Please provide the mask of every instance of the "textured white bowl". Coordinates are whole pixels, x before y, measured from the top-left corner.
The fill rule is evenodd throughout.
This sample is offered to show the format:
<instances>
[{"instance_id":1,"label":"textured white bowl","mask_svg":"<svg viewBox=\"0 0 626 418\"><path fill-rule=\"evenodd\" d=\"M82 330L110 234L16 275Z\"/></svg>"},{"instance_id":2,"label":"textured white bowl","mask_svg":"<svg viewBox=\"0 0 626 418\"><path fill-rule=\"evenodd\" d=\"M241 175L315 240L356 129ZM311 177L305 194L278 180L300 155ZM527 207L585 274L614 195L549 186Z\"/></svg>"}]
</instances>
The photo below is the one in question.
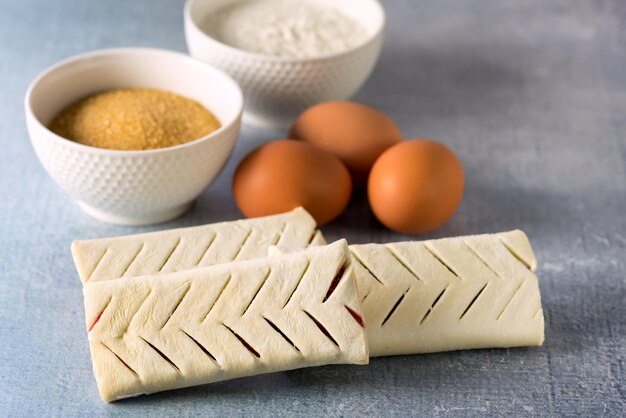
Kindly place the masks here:
<instances>
[{"instance_id":1,"label":"textured white bowl","mask_svg":"<svg viewBox=\"0 0 626 418\"><path fill-rule=\"evenodd\" d=\"M141 225L162 222L182 214L219 173L231 154L238 136L243 105L242 93L236 83L228 76L220 71L180 53L156 49L124 48L97 51L79 55L60 62L41 73L31 84L25 98L26 122L31 141L40 161L53 180L64 190L74 197L88 214L107 222L131 225ZM215 115L222 124L220 129L198 140L177 146L152 150L124 151L95 148L70 141L51 132L46 126L57 113L71 103L87 95L103 90L123 87L141 87L167 90L198 101Z\"/></svg>"},{"instance_id":2,"label":"textured white bowl","mask_svg":"<svg viewBox=\"0 0 626 418\"><path fill-rule=\"evenodd\" d=\"M377 0L318 0L338 8L362 24L368 33L367 39L356 47L343 52L307 59L285 58L257 54L237 49L220 42L199 29L209 15L225 5L240 0L188 0L185 6L185 32L188 49L192 56L227 72L240 84L245 96L244 122L272 128L283 128L289 126L300 113L312 105L325 101L347 99L354 95L370 75L379 56L382 43L385 18L383 9Z\"/></svg>"}]
</instances>

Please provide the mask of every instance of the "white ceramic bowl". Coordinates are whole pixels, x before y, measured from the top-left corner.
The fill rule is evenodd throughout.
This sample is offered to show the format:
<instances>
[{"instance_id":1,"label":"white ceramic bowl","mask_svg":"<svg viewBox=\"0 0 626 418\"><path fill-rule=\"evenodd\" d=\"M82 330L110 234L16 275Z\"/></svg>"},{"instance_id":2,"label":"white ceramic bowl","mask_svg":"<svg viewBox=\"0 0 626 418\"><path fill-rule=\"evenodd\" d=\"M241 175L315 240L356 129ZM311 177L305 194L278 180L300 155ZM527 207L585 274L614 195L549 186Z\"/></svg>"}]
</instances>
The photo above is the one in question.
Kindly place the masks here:
<instances>
[{"instance_id":1,"label":"white ceramic bowl","mask_svg":"<svg viewBox=\"0 0 626 418\"><path fill-rule=\"evenodd\" d=\"M97 51L79 55L60 62L41 73L31 84L24 99L28 132L39 160L55 182L78 201L85 212L101 220L118 224L139 225L162 222L182 214L219 173L229 158L238 136L243 105L242 94L237 84L226 74L208 65L176 52L154 49L124 48ZM57 113L71 103L87 95L104 90L123 87L141 87L167 90L195 100L211 111L221 122L221 128L207 136L182 145L154 150L124 151L95 148L67 140L50 131L46 126Z\"/></svg>"},{"instance_id":2,"label":"white ceramic bowl","mask_svg":"<svg viewBox=\"0 0 626 418\"><path fill-rule=\"evenodd\" d=\"M285 58L257 54L233 48L207 35L200 27L210 15L220 8L236 0L188 0L185 6L185 32L188 49L192 56L223 70L232 76L241 85L245 98L244 122L273 128L283 128L289 126L298 114L313 105L324 101L348 99L359 89L369 76L379 56L382 43L385 18L383 9L377 0L319 0L340 9L346 14L362 24L368 33L367 39L356 47L343 52L307 59Z\"/></svg>"}]
</instances>

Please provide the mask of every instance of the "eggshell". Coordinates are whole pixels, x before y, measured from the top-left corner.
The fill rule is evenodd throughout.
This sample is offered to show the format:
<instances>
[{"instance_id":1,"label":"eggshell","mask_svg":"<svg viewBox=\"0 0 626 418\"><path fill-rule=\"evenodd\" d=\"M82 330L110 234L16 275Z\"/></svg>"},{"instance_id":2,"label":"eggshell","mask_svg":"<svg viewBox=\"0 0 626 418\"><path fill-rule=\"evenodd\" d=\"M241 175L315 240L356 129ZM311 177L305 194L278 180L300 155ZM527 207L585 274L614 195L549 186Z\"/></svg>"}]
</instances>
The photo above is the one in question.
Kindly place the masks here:
<instances>
[{"instance_id":1,"label":"eggshell","mask_svg":"<svg viewBox=\"0 0 626 418\"><path fill-rule=\"evenodd\" d=\"M289 140L277 140L256 148L241 161L235 172L233 179L233 194L239 209L248 217L256 217L285 212L301 206L311 213L319 225L327 223L339 215L346 207L350 199L352 188L352 182L348 171L338 158L307 143Z\"/></svg>"},{"instance_id":2,"label":"eggshell","mask_svg":"<svg viewBox=\"0 0 626 418\"><path fill-rule=\"evenodd\" d=\"M461 163L454 153L447 147L437 142L429 140L409 140L394 146L383 153L373 166L368 182L368 196L371 207L375 215L384 225L396 231L406 233L421 233L433 230L445 223L454 213L461 201L464 188L464 175Z\"/></svg>"},{"instance_id":3,"label":"eggshell","mask_svg":"<svg viewBox=\"0 0 626 418\"><path fill-rule=\"evenodd\" d=\"M298 139L310 143L335 155L345 164L352 174L355 187L365 186L368 174L375 161L386 149L402 140L402 134L393 121L382 113L372 108L358 103L345 101L333 101L319 104L308 109L297 118L289 133L290 138Z\"/></svg>"}]
</instances>

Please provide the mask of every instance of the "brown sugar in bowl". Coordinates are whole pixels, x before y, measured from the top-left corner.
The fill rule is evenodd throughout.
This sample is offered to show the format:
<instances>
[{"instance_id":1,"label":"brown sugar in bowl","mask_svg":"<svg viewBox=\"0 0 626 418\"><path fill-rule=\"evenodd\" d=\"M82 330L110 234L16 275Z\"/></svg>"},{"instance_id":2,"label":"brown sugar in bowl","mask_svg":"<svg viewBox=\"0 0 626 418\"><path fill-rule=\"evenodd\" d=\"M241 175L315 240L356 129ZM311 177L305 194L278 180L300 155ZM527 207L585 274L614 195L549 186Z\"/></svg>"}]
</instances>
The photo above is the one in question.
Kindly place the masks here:
<instances>
[{"instance_id":1,"label":"brown sugar in bowl","mask_svg":"<svg viewBox=\"0 0 626 418\"><path fill-rule=\"evenodd\" d=\"M183 54L165 50L138 48L122 48L96 51L76 56L63 61L42 72L30 85L25 98L26 121L31 142L40 161L50 176L60 187L77 200L81 208L91 216L107 222L131 225L153 224L171 219L185 212L197 197L216 177L224 166L232 152L238 137L243 106L243 96L237 84L225 73ZM101 91L130 87L163 89L195 100L214 113L222 126L210 134L187 143L166 148L145 150L111 150L84 145L65 139L46 127L59 111L81 98Z\"/></svg>"}]
</instances>

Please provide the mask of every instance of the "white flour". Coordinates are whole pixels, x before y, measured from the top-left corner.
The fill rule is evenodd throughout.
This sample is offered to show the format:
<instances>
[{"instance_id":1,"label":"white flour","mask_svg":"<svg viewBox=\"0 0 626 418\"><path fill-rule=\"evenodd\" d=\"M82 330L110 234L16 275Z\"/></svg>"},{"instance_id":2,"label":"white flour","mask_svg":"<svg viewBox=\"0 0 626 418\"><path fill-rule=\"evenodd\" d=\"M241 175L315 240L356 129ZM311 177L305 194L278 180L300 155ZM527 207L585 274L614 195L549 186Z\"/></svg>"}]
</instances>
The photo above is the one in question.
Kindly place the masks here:
<instances>
[{"instance_id":1,"label":"white flour","mask_svg":"<svg viewBox=\"0 0 626 418\"><path fill-rule=\"evenodd\" d=\"M247 0L226 6L210 16L203 24L203 28L209 35L230 46L251 52L281 57L307 58L339 52L349 49L363 42L367 36L366 30L360 23L331 6L312 0Z\"/></svg>"}]
</instances>

